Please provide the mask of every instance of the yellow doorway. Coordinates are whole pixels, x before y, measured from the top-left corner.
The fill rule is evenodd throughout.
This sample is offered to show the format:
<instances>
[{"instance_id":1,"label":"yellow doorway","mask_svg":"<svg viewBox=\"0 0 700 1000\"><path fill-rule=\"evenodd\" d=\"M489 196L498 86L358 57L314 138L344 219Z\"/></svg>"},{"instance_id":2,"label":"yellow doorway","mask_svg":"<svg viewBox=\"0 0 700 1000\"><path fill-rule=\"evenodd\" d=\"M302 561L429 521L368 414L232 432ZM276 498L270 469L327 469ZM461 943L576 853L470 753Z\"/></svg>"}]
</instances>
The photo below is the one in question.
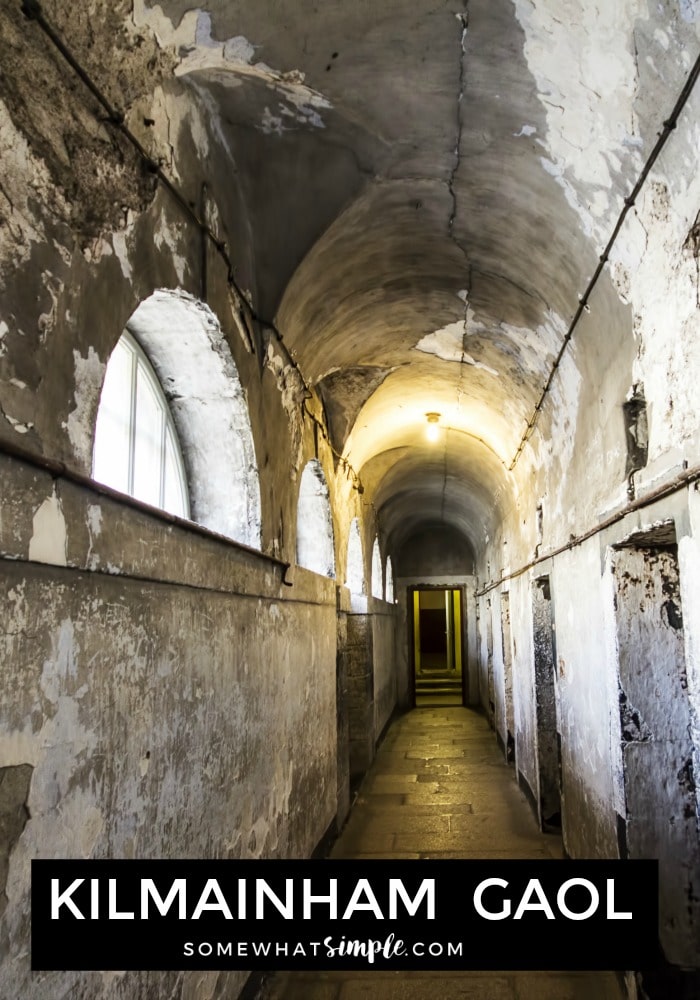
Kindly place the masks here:
<instances>
[{"instance_id":1,"label":"yellow doorway","mask_svg":"<svg viewBox=\"0 0 700 1000\"><path fill-rule=\"evenodd\" d=\"M416 706L463 704L462 638L463 624L461 593L459 589L443 588L417 589L412 590L413 676Z\"/></svg>"}]
</instances>

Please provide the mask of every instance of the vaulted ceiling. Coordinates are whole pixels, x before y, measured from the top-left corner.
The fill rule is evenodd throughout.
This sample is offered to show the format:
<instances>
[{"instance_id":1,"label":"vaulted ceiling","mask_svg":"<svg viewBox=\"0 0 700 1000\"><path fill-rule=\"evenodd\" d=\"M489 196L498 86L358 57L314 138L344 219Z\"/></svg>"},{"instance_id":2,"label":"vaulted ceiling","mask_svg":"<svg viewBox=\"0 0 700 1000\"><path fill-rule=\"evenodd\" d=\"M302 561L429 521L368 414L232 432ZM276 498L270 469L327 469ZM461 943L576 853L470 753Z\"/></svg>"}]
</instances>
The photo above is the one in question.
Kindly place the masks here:
<instances>
[{"instance_id":1,"label":"vaulted ceiling","mask_svg":"<svg viewBox=\"0 0 700 1000\"><path fill-rule=\"evenodd\" d=\"M399 540L423 521L440 521L458 529L477 546L483 542L513 487L510 464L597 259L660 127L661 109L672 107L699 26L692 4L627 0L605 4L568 0L323 0L212 0L205 10L191 10L186 0L165 0L155 8L138 0L134 18L178 52L177 76L198 93L229 156L244 199L256 262L253 295L259 313L274 319L292 354L323 399L335 448L346 456L370 488L387 534ZM433 446L425 441L426 412L440 413L440 436ZM582 375L598 347L594 339L576 351Z\"/></svg>"}]
</instances>

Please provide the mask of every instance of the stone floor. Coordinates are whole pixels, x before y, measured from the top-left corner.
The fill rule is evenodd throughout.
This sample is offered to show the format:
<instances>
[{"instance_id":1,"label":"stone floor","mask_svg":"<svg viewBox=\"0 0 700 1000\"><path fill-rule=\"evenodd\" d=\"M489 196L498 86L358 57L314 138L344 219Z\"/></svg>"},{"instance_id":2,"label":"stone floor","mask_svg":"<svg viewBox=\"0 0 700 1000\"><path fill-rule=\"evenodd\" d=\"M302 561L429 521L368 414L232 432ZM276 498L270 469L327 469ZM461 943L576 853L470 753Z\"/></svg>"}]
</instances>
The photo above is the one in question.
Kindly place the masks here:
<instances>
[{"instance_id":1,"label":"stone floor","mask_svg":"<svg viewBox=\"0 0 700 1000\"><path fill-rule=\"evenodd\" d=\"M499 752L493 734L483 716L462 707L419 708L400 718L390 729L360 789L348 821L330 856L337 858L481 858L546 859L563 857L560 838L540 833L527 803ZM482 972L429 973L425 972L300 972L275 975L262 984L257 1000L461 1000L620 1000L622 994L615 974Z\"/></svg>"}]
</instances>

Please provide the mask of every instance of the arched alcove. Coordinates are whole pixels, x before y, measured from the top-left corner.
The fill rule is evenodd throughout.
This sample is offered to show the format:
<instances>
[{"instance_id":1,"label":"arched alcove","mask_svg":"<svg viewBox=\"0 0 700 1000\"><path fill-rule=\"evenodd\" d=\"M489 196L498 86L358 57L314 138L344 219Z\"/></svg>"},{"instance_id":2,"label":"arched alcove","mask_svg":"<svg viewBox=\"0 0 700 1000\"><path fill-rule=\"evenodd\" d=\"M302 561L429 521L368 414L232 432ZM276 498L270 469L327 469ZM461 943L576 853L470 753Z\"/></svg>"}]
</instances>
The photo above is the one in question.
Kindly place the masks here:
<instances>
[{"instance_id":1,"label":"arched alcove","mask_svg":"<svg viewBox=\"0 0 700 1000\"><path fill-rule=\"evenodd\" d=\"M358 519L354 518L351 523L349 533L347 554L346 585L352 594L361 595L365 594L365 588L363 554L359 523Z\"/></svg>"},{"instance_id":2,"label":"arched alcove","mask_svg":"<svg viewBox=\"0 0 700 1000\"><path fill-rule=\"evenodd\" d=\"M385 567L385 600L390 603L394 603L395 598L394 583L394 577L392 561L390 556L387 556Z\"/></svg>"},{"instance_id":3,"label":"arched alcove","mask_svg":"<svg viewBox=\"0 0 700 1000\"><path fill-rule=\"evenodd\" d=\"M335 564L333 530L328 488L322 468L318 460L312 459L306 464L301 479L297 510L297 537L296 541L297 561L299 565L331 578L335 578Z\"/></svg>"},{"instance_id":4,"label":"arched alcove","mask_svg":"<svg viewBox=\"0 0 700 1000\"><path fill-rule=\"evenodd\" d=\"M205 305L183 291L159 289L140 304L127 323L126 329L136 340L149 358L166 396L177 430L190 489L191 517L201 525L249 546L259 548L261 536L260 496L256 458L246 399L230 349L215 314Z\"/></svg>"},{"instance_id":5,"label":"arched alcove","mask_svg":"<svg viewBox=\"0 0 700 1000\"><path fill-rule=\"evenodd\" d=\"M375 538L372 552L371 573L371 592L372 596L379 599L383 599L383 580L381 556L379 542L378 538Z\"/></svg>"}]
</instances>

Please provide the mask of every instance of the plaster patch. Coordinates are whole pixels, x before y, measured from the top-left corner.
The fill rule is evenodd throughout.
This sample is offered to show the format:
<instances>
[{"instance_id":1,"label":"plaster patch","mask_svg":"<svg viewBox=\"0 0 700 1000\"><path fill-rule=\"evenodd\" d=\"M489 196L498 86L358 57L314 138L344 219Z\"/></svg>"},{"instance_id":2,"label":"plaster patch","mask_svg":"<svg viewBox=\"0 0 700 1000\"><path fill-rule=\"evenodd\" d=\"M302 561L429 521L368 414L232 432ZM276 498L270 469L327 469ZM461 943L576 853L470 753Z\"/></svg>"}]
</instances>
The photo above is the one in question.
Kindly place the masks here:
<instances>
[{"instance_id":1,"label":"plaster patch","mask_svg":"<svg viewBox=\"0 0 700 1000\"><path fill-rule=\"evenodd\" d=\"M544 320L535 330L525 327L517 327L502 321L497 328L506 333L510 342L518 348L520 366L533 373L546 374L548 369L557 353L566 331L566 324L560 316L548 308Z\"/></svg>"},{"instance_id":2,"label":"plaster patch","mask_svg":"<svg viewBox=\"0 0 700 1000\"><path fill-rule=\"evenodd\" d=\"M513 136L516 137L526 136L528 137L536 133L537 130L536 127L528 125L523 125L518 133L513 133Z\"/></svg>"},{"instance_id":3,"label":"plaster patch","mask_svg":"<svg viewBox=\"0 0 700 1000\"><path fill-rule=\"evenodd\" d=\"M416 344L414 349L437 356L444 361L468 364L488 372L494 376L498 376L498 372L482 362L477 361L470 355L464 351L463 340L465 333L465 320L459 320L431 334L425 336Z\"/></svg>"},{"instance_id":4,"label":"plaster patch","mask_svg":"<svg viewBox=\"0 0 700 1000\"><path fill-rule=\"evenodd\" d=\"M52 244L66 266L70 266L72 261L72 255L68 248L61 244L56 239L52 239Z\"/></svg>"},{"instance_id":5,"label":"plaster patch","mask_svg":"<svg viewBox=\"0 0 700 1000\"><path fill-rule=\"evenodd\" d=\"M281 135L285 132L292 130L285 125L284 119L313 125L319 128L325 128L323 121L316 111L302 104L298 104L298 114L288 106L280 102L279 106L279 115L274 115L266 105L262 121L257 129L267 134L274 134Z\"/></svg>"},{"instance_id":6,"label":"plaster patch","mask_svg":"<svg viewBox=\"0 0 700 1000\"><path fill-rule=\"evenodd\" d=\"M102 526L102 508L98 505L89 505L87 512L87 522L91 537L96 538L101 534Z\"/></svg>"},{"instance_id":7,"label":"plaster patch","mask_svg":"<svg viewBox=\"0 0 700 1000\"><path fill-rule=\"evenodd\" d=\"M268 107L265 107L262 120L257 129L268 135L273 134L282 135L286 130L283 124L281 116L273 115Z\"/></svg>"},{"instance_id":8,"label":"plaster patch","mask_svg":"<svg viewBox=\"0 0 700 1000\"><path fill-rule=\"evenodd\" d=\"M188 82L197 95L206 114L206 129L204 126L202 117L198 115L192 115L192 122L197 124L192 130L192 138L203 160L209 155L209 134L215 136L221 146L234 165L235 163L234 151L223 129L220 111L209 88L194 78Z\"/></svg>"},{"instance_id":9,"label":"plaster patch","mask_svg":"<svg viewBox=\"0 0 700 1000\"><path fill-rule=\"evenodd\" d=\"M301 404L306 394L306 389L299 373L293 365L288 363L276 352L274 344L270 340L265 356L264 366L274 375L281 398L282 405L288 416L293 445L293 454L297 456L293 463L296 469L300 466L301 458L302 438L300 420Z\"/></svg>"},{"instance_id":10,"label":"plaster patch","mask_svg":"<svg viewBox=\"0 0 700 1000\"><path fill-rule=\"evenodd\" d=\"M199 18L203 11L196 9L187 10L176 28L171 19L165 15L160 5L147 6L145 0L133 0L132 18L137 29L149 28L154 34L160 46L186 47L194 42L197 34Z\"/></svg>"},{"instance_id":11,"label":"plaster patch","mask_svg":"<svg viewBox=\"0 0 700 1000\"><path fill-rule=\"evenodd\" d=\"M185 270L187 265L187 261L178 251L177 237L173 231L173 227L166 222L164 215L160 215L158 219L158 224L153 233L153 240L156 247L160 250L165 246L169 249L172 257L173 265L176 271L180 285L185 284Z\"/></svg>"},{"instance_id":12,"label":"plaster patch","mask_svg":"<svg viewBox=\"0 0 700 1000\"><path fill-rule=\"evenodd\" d=\"M127 245L127 232L123 230L112 234L112 246L116 257L119 262L124 278L131 282L133 273L129 259L129 253Z\"/></svg>"},{"instance_id":13,"label":"plaster patch","mask_svg":"<svg viewBox=\"0 0 700 1000\"><path fill-rule=\"evenodd\" d=\"M649 15L645 0L627 0L623 3L599 5L569 4L555 0L548 4L536 4L528 0L513 0L516 16L525 34L524 56L538 87L538 95L546 116L545 146L549 156L541 161L564 190L567 200L577 213L587 235L592 235L600 246L605 245L608 228L620 205L607 157L623 144L623 137L639 132L635 110L638 76L631 25L638 19L647 19ZM627 146L625 160L637 173L642 165L640 151ZM592 218L589 206L593 190L601 193L605 206L599 205L597 217Z\"/></svg>"},{"instance_id":14,"label":"plaster patch","mask_svg":"<svg viewBox=\"0 0 700 1000\"><path fill-rule=\"evenodd\" d=\"M106 366L101 361L91 344L87 356L82 358L78 350L73 350L75 381L74 397L76 405L62 426L67 431L75 456L82 464L84 468L90 470L92 466L92 449L94 418L98 404Z\"/></svg>"},{"instance_id":15,"label":"plaster patch","mask_svg":"<svg viewBox=\"0 0 700 1000\"><path fill-rule=\"evenodd\" d=\"M24 434L29 432L35 425L31 422L23 423L8 414L4 414L6 419L17 433Z\"/></svg>"},{"instance_id":16,"label":"plaster patch","mask_svg":"<svg viewBox=\"0 0 700 1000\"><path fill-rule=\"evenodd\" d=\"M221 41L211 38L212 25L210 13L200 9L187 11L176 29L160 6L146 7L144 0L134 0L134 22L138 27L147 26L155 33L161 45L174 47L180 55L180 63L175 69L175 76L184 76L195 73L215 74L226 85L237 85L242 78L258 80L276 93L281 100L281 115L299 124L319 128L325 127L319 112L333 106L324 96L306 85L304 74L298 70L280 72L261 61L253 62L257 46L240 34ZM278 123L271 127L271 122L279 116L270 112L259 129L281 135L284 130Z\"/></svg>"},{"instance_id":17,"label":"plaster patch","mask_svg":"<svg viewBox=\"0 0 700 1000\"><path fill-rule=\"evenodd\" d=\"M227 61L234 62L243 62L247 64L251 63L255 54L256 47L243 36L236 36L227 40L224 44L223 51L224 57Z\"/></svg>"},{"instance_id":18,"label":"plaster patch","mask_svg":"<svg viewBox=\"0 0 700 1000\"><path fill-rule=\"evenodd\" d=\"M44 342L49 334L53 329L56 322L58 310L58 297L63 292L64 284L61 280L56 278L49 270L42 273L42 282L48 293L51 301L51 304L48 311L40 314L37 325L40 333L40 339Z\"/></svg>"},{"instance_id":19,"label":"plaster patch","mask_svg":"<svg viewBox=\"0 0 700 1000\"><path fill-rule=\"evenodd\" d=\"M582 216L580 206L575 188L571 183L564 175L563 167L556 163L546 157L540 157L540 162L546 172L556 180L562 188L567 202L572 209L579 215L583 231L587 237L592 236L594 231L591 219L588 211Z\"/></svg>"},{"instance_id":20,"label":"plaster patch","mask_svg":"<svg viewBox=\"0 0 700 1000\"><path fill-rule=\"evenodd\" d=\"M83 249L83 255L86 261L91 264L99 263L102 258L106 256L112 256L113 252L112 246L104 237L98 237Z\"/></svg>"},{"instance_id":21,"label":"plaster patch","mask_svg":"<svg viewBox=\"0 0 700 1000\"><path fill-rule=\"evenodd\" d=\"M624 276L628 280L623 290L634 308L634 329L638 347L631 381L644 384L649 414L649 463L660 460L672 441L680 448L687 447L698 430L698 412L695 385L686 375L700 363L700 341L697 336L699 291L697 262L691 252L681 252L695 217L700 196L700 176L695 170L688 178L688 185L674 193L665 185L653 180L646 185L615 246L616 277Z\"/></svg>"},{"instance_id":22,"label":"plaster patch","mask_svg":"<svg viewBox=\"0 0 700 1000\"><path fill-rule=\"evenodd\" d=\"M178 137L185 117L190 117L184 110L187 106L184 101L175 101L172 107L162 87L155 88L150 100L147 116L136 115L134 124L138 129L143 116L150 120L147 136L143 136L148 143L152 158L159 162L166 170L173 181L182 183L182 178L177 168L175 148L174 132Z\"/></svg>"},{"instance_id":23,"label":"plaster patch","mask_svg":"<svg viewBox=\"0 0 700 1000\"><path fill-rule=\"evenodd\" d=\"M56 494L54 486L54 492L40 506L36 511L33 518L33 534L30 540L28 557L30 561L63 566L67 566L66 550L67 536L66 525L61 503Z\"/></svg>"},{"instance_id":24,"label":"plaster patch","mask_svg":"<svg viewBox=\"0 0 700 1000\"><path fill-rule=\"evenodd\" d=\"M89 537L89 545L86 558L86 562L89 568L95 569L100 561L99 556L92 554L94 541L100 536L102 529L102 508L98 505L89 505L87 511L87 525Z\"/></svg>"}]
</instances>

